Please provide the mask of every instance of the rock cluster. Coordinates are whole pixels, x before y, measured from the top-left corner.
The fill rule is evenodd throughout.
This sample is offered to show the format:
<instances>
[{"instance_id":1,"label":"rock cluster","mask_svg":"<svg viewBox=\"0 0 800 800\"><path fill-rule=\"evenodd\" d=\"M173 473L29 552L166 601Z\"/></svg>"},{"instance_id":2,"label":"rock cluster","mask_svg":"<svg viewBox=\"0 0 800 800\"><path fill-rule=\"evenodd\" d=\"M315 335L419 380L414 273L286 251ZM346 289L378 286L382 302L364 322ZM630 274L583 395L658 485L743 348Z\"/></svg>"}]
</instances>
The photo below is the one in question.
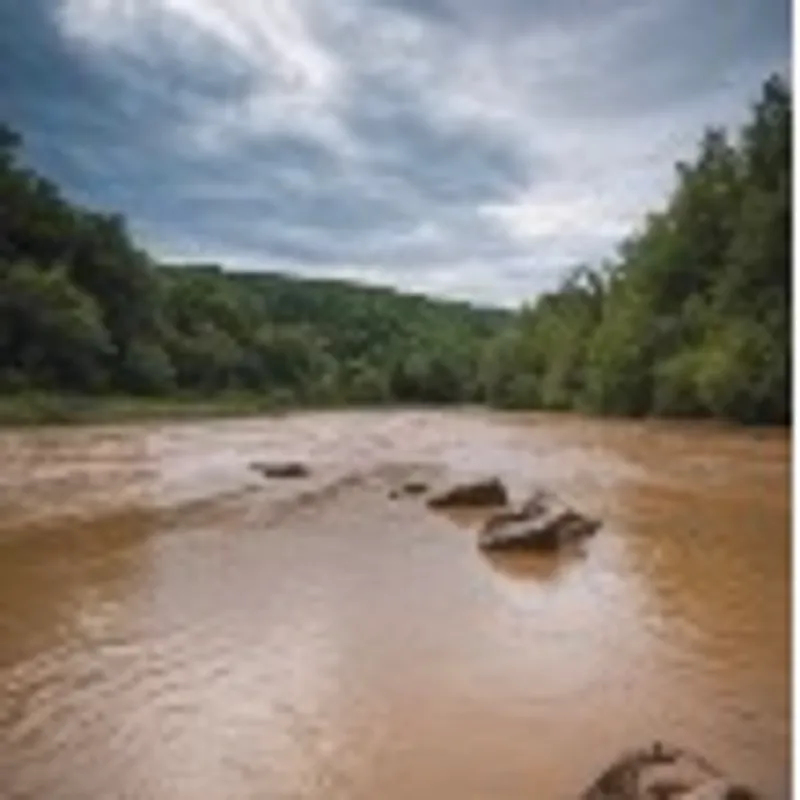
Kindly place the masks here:
<instances>
[{"instance_id":1,"label":"rock cluster","mask_svg":"<svg viewBox=\"0 0 800 800\"><path fill-rule=\"evenodd\" d=\"M535 491L520 505L510 505L508 490L499 478L492 476L457 482L431 492L426 482L412 479L390 493L391 498L396 499L402 496L427 494L427 506L436 510L487 509L493 512L485 521L478 535L478 547L487 550L518 550L553 551L594 534L600 526L600 522L584 515L564 503L552 493L541 489Z\"/></svg>"},{"instance_id":2,"label":"rock cluster","mask_svg":"<svg viewBox=\"0 0 800 800\"><path fill-rule=\"evenodd\" d=\"M551 493L538 489L532 496L518 507L505 509L489 517L479 534L478 546L486 550L512 550L516 549L553 551L594 534L600 526L600 522L584 515L568 506Z\"/></svg>"}]
</instances>

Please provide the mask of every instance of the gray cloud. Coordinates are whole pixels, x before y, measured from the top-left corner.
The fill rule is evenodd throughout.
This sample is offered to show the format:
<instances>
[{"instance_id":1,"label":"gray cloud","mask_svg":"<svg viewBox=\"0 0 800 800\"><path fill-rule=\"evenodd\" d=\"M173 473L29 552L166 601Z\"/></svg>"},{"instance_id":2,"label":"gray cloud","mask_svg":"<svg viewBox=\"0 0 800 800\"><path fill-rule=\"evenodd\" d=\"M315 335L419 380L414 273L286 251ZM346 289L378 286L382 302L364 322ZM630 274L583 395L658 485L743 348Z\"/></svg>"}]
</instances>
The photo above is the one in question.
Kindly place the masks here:
<instances>
[{"instance_id":1,"label":"gray cloud","mask_svg":"<svg viewBox=\"0 0 800 800\"><path fill-rule=\"evenodd\" d=\"M0 68L8 79L0 91L0 115L23 130L33 159L79 200L125 212L137 237L161 257L215 260L246 268L285 269L304 274L359 278L416 290L502 303L516 303L552 286L573 262L601 260L669 190L675 159L689 155L705 124L737 124L769 71L787 69L789 47L788 0L582 0L424 0L273 0L139 0L135 3L100 0L32 0L0 7Z\"/></svg>"}]
</instances>

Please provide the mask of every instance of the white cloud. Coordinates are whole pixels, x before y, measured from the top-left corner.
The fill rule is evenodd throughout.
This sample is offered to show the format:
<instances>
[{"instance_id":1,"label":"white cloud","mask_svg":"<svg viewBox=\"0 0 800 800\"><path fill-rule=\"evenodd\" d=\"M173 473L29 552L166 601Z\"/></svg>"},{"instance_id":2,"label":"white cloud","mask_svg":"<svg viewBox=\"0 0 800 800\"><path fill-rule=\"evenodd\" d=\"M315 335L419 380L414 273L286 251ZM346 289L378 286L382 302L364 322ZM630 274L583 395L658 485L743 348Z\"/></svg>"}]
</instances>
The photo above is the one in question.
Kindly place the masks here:
<instances>
[{"instance_id":1,"label":"white cloud","mask_svg":"<svg viewBox=\"0 0 800 800\"><path fill-rule=\"evenodd\" d=\"M341 132L325 110L336 101L341 89L342 69L334 53L321 47L310 31L311 4L302 0L202 0L61 0L60 19L66 37L108 58L113 69L114 56L124 53L144 59L163 56L163 50L169 48L169 56L189 70L212 71L224 59L237 65L248 77L248 92L226 99L196 99L189 127L175 130L176 140L189 141L203 150L222 150L235 145L239 139L276 131L315 131L322 139L341 144Z\"/></svg>"},{"instance_id":2,"label":"white cloud","mask_svg":"<svg viewBox=\"0 0 800 800\"><path fill-rule=\"evenodd\" d=\"M484 215L499 222L515 238L528 242L534 242L543 238L558 236L596 236L602 238L615 239L624 235L631 220L620 214L614 217L615 209L596 196L582 195L557 199L557 195L549 196L542 192L533 197L525 197L506 203L491 204L480 208Z\"/></svg>"},{"instance_id":3,"label":"white cloud","mask_svg":"<svg viewBox=\"0 0 800 800\"><path fill-rule=\"evenodd\" d=\"M214 57L207 47L212 43L224 51L234 53L255 71L266 77L275 77L297 91L323 95L333 90L338 78L337 65L328 52L318 46L308 28L308 3L301 0L270 0L269 4L256 0L122 0L61 0L60 19L67 36L77 38L94 47L124 47L132 50L146 48L151 37L161 34L176 37L175 46L183 50L183 55L194 62Z\"/></svg>"}]
</instances>

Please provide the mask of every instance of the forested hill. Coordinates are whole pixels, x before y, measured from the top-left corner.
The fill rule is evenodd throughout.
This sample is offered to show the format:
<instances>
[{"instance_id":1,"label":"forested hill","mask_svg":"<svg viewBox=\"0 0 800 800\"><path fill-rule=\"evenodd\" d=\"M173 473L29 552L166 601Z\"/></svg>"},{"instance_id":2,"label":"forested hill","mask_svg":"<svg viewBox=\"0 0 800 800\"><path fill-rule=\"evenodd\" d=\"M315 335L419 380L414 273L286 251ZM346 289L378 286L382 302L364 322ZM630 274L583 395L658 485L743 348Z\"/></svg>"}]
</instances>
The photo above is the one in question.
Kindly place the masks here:
<instances>
[{"instance_id":1,"label":"forested hill","mask_svg":"<svg viewBox=\"0 0 800 800\"><path fill-rule=\"evenodd\" d=\"M335 281L305 281L282 275L230 273L215 267L160 267L133 244L121 216L97 214L68 203L53 184L19 163L20 138L6 128L0 131L0 392L7 395L35 390L55 393L209 397L225 393L250 393L290 403L385 402L463 402L478 399L478 361L484 342L508 321L507 313Z\"/></svg>"},{"instance_id":2,"label":"forested hill","mask_svg":"<svg viewBox=\"0 0 800 800\"><path fill-rule=\"evenodd\" d=\"M639 231L621 244L616 259L597 268L576 267L560 287L514 314L342 282L302 280L283 275L224 272L217 267L160 267L131 241L122 216L95 213L65 201L54 184L22 165L20 137L0 125L0 394L8 396L39 392L56 394L209 397L232 393L274 398L284 403L439 403L484 400L503 407L569 409L627 415L717 416L748 422L788 422L790 414L791 150L791 94L782 78L767 80L746 126L734 136L708 129L693 162L678 164L675 188L662 209L648 216Z\"/></svg>"},{"instance_id":3,"label":"forested hill","mask_svg":"<svg viewBox=\"0 0 800 800\"><path fill-rule=\"evenodd\" d=\"M223 345L230 353L231 364L238 364L233 377L223 374L196 385L189 375L182 376L193 386L204 386L209 391L231 384L253 390L279 391L285 400L320 402L384 402L433 403L466 402L482 399L478 383L479 363L485 344L510 322L508 311L478 308L466 303L449 301L337 280L314 280L273 273L224 271L213 267L172 266L159 269L173 326L184 336L191 337L209 324L229 337L237 346Z\"/></svg>"}]
</instances>

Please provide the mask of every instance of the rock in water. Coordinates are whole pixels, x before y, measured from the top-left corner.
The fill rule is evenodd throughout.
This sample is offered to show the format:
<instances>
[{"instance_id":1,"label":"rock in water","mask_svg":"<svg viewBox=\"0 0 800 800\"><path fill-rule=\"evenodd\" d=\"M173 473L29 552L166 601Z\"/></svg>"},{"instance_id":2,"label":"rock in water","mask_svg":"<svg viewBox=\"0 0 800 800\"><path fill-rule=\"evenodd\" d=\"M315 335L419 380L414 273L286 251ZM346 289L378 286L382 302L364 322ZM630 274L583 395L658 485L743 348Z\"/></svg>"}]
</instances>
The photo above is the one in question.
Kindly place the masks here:
<instances>
[{"instance_id":1,"label":"rock in water","mask_svg":"<svg viewBox=\"0 0 800 800\"><path fill-rule=\"evenodd\" d=\"M435 494L427 500L429 507L437 509L471 507L489 507L506 505L508 498L508 494L502 482L496 477L488 478L459 483Z\"/></svg>"},{"instance_id":2,"label":"rock in water","mask_svg":"<svg viewBox=\"0 0 800 800\"><path fill-rule=\"evenodd\" d=\"M402 492L407 495L416 495L423 494L428 491L429 486L424 480L409 480L402 486Z\"/></svg>"},{"instance_id":3,"label":"rock in water","mask_svg":"<svg viewBox=\"0 0 800 800\"><path fill-rule=\"evenodd\" d=\"M552 494L539 490L517 509L506 509L490 517L479 534L478 546L487 550L510 550L515 549L553 551L564 545L592 535L600 526L599 521L586 517L565 505Z\"/></svg>"},{"instance_id":4,"label":"rock in water","mask_svg":"<svg viewBox=\"0 0 800 800\"><path fill-rule=\"evenodd\" d=\"M550 491L543 489L535 489L532 493L521 505L519 511L531 518L532 517L544 513L547 509L560 502L556 496Z\"/></svg>"},{"instance_id":5,"label":"rock in water","mask_svg":"<svg viewBox=\"0 0 800 800\"><path fill-rule=\"evenodd\" d=\"M581 800L759 800L758 795L751 789L731 782L718 770L703 758L683 749L669 746L657 742L648 749L637 750L622 754L581 796Z\"/></svg>"},{"instance_id":6,"label":"rock in water","mask_svg":"<svg viewBox=\"0 0 800 800\"><path fill-rule=\"evenodd\" d=\"M304 478L309 476L310 472L309 468L302 462L254 462L250 465L251 469L260 472L264 477L271 478Z\"/></svg>"},{"instance_id":7,"label":"rock in water","mask_svg":"<svg viewBox=\"0 0 800 800\"><path fill-rule=\"evenodd\" d=\"M396 500L404 496L418 496L424 494L429 490L429 486L426 481L418 479L409 479L398 488L394 488L389 491L388 496L391 500Z\"/></svg>"}]
</instances>

